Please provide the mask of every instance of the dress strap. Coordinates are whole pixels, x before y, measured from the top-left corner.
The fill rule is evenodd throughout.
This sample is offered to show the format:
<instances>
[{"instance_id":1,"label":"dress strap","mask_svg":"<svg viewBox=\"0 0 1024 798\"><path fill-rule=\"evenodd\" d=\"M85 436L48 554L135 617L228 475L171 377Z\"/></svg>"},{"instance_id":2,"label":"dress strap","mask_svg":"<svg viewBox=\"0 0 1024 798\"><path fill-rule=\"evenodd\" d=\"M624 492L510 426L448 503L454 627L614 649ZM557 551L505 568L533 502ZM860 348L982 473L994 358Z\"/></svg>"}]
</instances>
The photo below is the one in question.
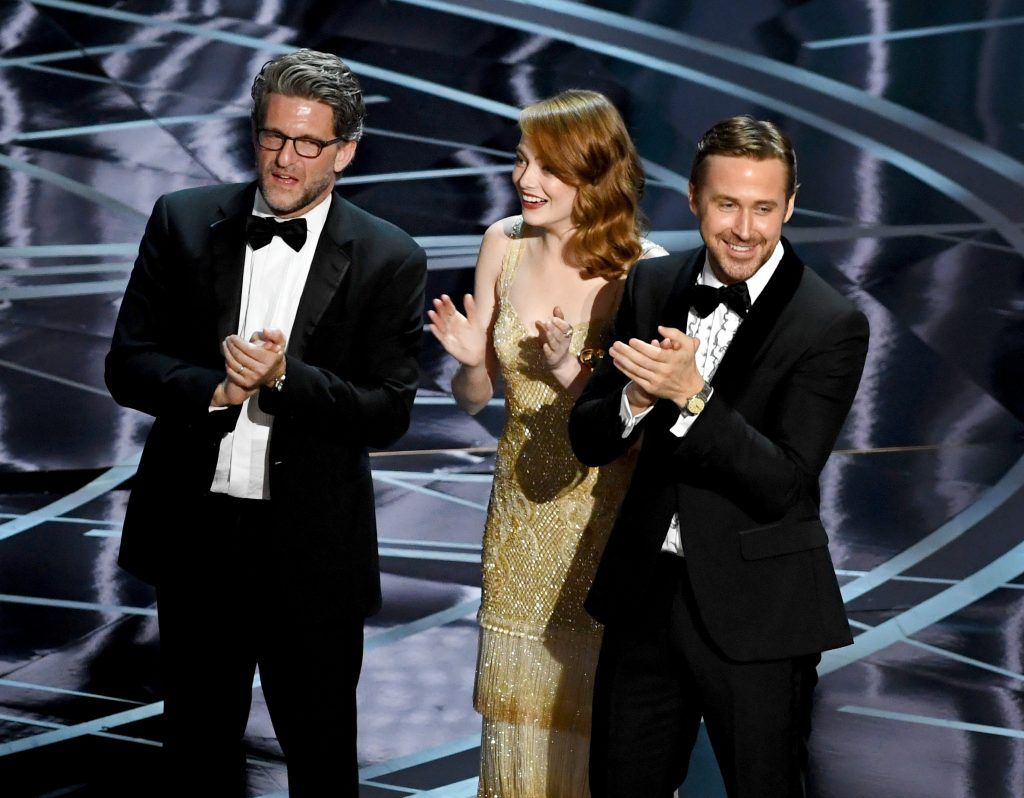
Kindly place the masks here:
<instances>
[{"instance_id":1,"label":"dress strap","mask_svg":"<svg viewBox=\"0 0 1024 798\"><path fill-rule=\"evenodd\" d=\"M512 224L510 235L512 240L508 246L504 255L499 280L499 297L505 299L514 278L515 272L518 265L524 242L522 235L523 219L519 216Z\"/></svg>"}]
</instances>

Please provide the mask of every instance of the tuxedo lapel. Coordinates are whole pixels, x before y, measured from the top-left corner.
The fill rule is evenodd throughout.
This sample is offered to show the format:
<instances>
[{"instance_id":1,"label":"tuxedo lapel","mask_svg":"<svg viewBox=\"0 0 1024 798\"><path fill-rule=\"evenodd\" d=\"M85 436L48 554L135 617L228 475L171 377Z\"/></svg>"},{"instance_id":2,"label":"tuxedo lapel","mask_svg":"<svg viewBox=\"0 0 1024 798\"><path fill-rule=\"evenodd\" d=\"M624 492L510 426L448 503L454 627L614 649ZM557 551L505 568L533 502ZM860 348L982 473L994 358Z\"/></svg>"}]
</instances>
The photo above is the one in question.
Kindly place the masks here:
<instances>
[{"instance_id":1,"label":"tuxedo lapel","mask_svg":"<svg viewBox=\"0 0 1024 798\"><path fill-rule=\"evenodd\" d=\"M803 275L804 266L787 241L783 238L784 254L779 265L734 336L712 381L716 392L721 391L722 396L731 402L736 396L750 370L756 357L768 342L778 319L798 288Z\"/></svg>"},{"instance_id":2,"label":"tuxedo lapel","mask_svg":"<svg viewBox=\"0 0 1024 798\"><path fill-rule=\"evenodd\" d=\"M255 195L255 183L240 191L221 207L222 216L210 226L211 234L211 250L214 278L213 288L217 313L217 328L218 342L238 331L241 294L245 253L245 222L252 209Z\"/></svg>"},{"instance_id":3,"label":"tuxedo lapel","mask_svg":"<svg viewBox=\"0 0 1024 798\"><path fill-rule=\"evenodd\" d=\"M703 267L706 256L706 249L702 247L694 251L687 261L683 263L674 282L667 301L663 307L658 323L664 326L675 327L685 333L688 325L688 315L690 304L690 297L696 282L697 276ZM654 330L652 337L658 333Z\"/></svg>"},{"instance_id":4,"label":"tuxedo lapel","mask_svg":"<svg viewBox=\"0 0 1024 798\"><path fill-rule=\"evenodd\" d=\"M350 265L350 258L344 245L351 240L350 226L347 222L346 202L335 193L332 199L331 206L317 245L304 288L300 299L287 349L289 354L299 357L303 355L309 337L336 293Z\"/></svg>"}]
</instances>

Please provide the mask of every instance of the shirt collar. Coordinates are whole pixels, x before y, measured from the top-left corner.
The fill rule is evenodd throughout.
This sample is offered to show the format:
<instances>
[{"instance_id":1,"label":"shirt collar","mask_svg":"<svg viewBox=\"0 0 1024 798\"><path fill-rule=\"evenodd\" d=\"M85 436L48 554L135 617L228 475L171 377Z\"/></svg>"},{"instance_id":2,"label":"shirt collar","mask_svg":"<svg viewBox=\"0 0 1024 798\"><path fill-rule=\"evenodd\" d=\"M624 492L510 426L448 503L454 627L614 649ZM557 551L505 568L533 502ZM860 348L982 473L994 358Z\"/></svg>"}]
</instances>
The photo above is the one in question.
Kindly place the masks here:
<instances>
[{"instance_id":1,"label":"shirt collar","mask_svg":"<svg viewBox=\"0 0 1024 798\"><path fill-rule=\"evenodd\" d=\"M746 281L752 306L771 278L778 266L784 254L784 248L780 239L767 261ZM698 281L699 284L708 285L712 287L720 287L724 284L716 277L711 267L708 254L706 254L704 266Z\"/></svg>"}]
</instances>

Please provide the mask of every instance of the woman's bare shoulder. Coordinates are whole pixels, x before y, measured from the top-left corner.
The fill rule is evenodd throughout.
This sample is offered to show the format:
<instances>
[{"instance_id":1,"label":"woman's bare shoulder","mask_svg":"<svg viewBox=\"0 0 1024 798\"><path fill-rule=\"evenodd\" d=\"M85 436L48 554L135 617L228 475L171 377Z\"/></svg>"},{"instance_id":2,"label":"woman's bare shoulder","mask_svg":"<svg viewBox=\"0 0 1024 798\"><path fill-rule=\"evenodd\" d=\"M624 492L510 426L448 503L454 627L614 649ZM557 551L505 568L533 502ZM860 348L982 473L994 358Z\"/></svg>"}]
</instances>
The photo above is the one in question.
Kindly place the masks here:
<instances>
[{"instance_id":1,"label":"woman's bare shoulder","mask_svg":"<svg viewBox=\"0 0 1024 798\"><path fill-rule=\"evenodd\" d=\"M499 273L506 253L511 242L515 239L514 233L515 219L521 221L521 217L514 216L501 219L491 224L485 231L483 235L477 261L477 267L478 278L485 275L488 282L493 282Z\"/></svg>"},{"instance_id":2,"label":"woman's bare shoulder","mask_svg":"<svg viewBox=\"0 0 1024 798\"><path fill-rule=\"evenodd\" d=\"M485 232L484 237L485 243L489 239L503 239L508 240L522 238L525 226L522 215L513 215L498 220L491 224Z\"/></svg>"}]
</instances>

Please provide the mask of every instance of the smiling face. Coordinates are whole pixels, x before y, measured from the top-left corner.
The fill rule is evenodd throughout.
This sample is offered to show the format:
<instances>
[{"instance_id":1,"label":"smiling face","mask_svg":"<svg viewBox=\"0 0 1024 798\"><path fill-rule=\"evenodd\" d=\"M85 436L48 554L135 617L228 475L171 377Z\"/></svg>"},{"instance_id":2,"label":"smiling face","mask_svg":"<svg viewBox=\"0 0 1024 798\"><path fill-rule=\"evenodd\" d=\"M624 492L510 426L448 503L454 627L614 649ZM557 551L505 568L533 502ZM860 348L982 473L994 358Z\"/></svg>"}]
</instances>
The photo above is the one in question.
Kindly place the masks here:
<instances>
[{"instance_id":1,"label":"smiling face","mask_svg":"<svg viewBox=\"0 0 1024 798\"><path fill-rule=\"evenodd\" d=\"M356 146L356 142L343 142L325 147L317 158L305 158L296 153L293 142L288 141L280 151L265 150L256 143L258 183L264 199L275 215L284 218L298 216L308 211L328 196L333 189L337 176L352 159ZM265 116L260 127L291 137L304 137L322 142L336 138L333 129L333 115L330 105L314 100L271 93L268 97Z\"/></svg>"},{"instance_id":2,"label":"smiling face","mask_svg":"<svg viewBox=\"0 0 1024 798\"><path fill-rule=\"evenodd\" d=\"M782 226L792 215L795 196L786 197L788 175L785 164L777 158L758 160L752 158L712 154L705 162L699 188L689 183L689 206L699 221L701 235L708 249L710 264L716 276L726 285L748 279L769 259L781 236Z\"/></svg>"},{"instance_id":3,"label":"smiling face","mask_svg":"<svg viewBox=\"0 0 1024 798\"><path fill-rule=\"evenodd\" d=\"M529 144L525 137L518 145L512 179L520 198L524 220L529 225L542 228L556 234L561 234L573 229L572 211L577 192L576 188L562 181L548 170Z\"/></svg>"}]
</instances>

